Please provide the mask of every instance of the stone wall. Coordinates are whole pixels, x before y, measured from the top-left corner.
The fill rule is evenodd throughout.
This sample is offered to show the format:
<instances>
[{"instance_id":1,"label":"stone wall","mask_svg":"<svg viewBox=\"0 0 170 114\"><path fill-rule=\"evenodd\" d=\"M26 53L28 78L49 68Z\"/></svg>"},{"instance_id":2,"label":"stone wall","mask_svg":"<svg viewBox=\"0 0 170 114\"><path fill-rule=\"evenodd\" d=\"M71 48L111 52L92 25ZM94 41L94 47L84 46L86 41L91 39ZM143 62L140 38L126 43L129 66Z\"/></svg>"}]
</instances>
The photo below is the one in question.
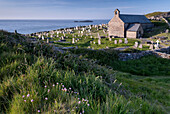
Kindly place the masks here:
<instances>
[{"instance_id":1,"label":"stone wall","mask_svg":"<svg viewBox=\"0 0 170 114\"><path fill-rule=\"evenodd\" d=\"M153 51L143 51L139 53L121 53L117 56L119 56L119 60L124 61L138 59L144 56L149 55L156 55L158 57L169 59L170 59L170 54L169 53L164 53L159 50L155 50ZM167 49L166 47L167 51L168 52L169 52L170 48L169 46Z\"/></svg>"}]
</instances>

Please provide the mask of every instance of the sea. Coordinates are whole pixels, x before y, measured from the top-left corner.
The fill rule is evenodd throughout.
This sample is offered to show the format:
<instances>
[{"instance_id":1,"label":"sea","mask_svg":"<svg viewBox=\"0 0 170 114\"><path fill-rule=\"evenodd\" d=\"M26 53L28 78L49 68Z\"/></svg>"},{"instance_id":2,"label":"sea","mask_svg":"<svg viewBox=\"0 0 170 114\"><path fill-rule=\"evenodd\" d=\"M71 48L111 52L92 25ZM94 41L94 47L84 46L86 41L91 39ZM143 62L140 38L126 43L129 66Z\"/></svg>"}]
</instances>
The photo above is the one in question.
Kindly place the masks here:
<instances>
[{"instance_id":1,"label":"sea","mask_svg":"<svg viewBox=\"0 0 170 114\"><path fill-rule=\"evenodd\" d=\"M93 25L106 24L110 21L108 20L91 20L94 22L73 22L77 20L0 20L0 30L4 30L10 32L14 32L16 29L18 33L23 34L29 34L39 32L46 31L57 30L57 29L73 27L80 26ZM79 19L78 21L80 21Z\"/></svg>"}]
</instances>

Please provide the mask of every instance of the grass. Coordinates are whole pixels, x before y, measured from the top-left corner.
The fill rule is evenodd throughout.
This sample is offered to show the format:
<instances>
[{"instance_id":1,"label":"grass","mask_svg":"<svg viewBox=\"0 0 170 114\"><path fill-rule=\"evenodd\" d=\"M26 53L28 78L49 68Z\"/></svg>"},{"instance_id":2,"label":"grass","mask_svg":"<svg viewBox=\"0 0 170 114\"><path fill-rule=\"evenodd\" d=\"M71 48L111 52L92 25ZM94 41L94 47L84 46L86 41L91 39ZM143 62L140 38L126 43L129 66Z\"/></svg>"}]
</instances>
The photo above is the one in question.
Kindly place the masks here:
<instances>
[{"instance_id":1,"label":"grass","mask_svg":"<svg viewBox=\"0 0 170 114\"><path fill-rule=\"evenodd\" d=\"M148 38L149 37L156 36L154 35L165 33L165 30L168 29L169 29L169 27L167 23L163 20L159 21L153 20L151 21L154 25L154 26L151 30L150 32L144 32L144 37Z\"/></svg>"},{"instance_id":2,"label":"grass","mask_svg":"<svg viewBox=\"0 0 170 114\"><path fill-rule=\"evenodd\" d=\"M124 62L118 61L118 52L111 50L102 51L100 50L94 50L80 49L62 54L54 50L47 44L33 44L28 42L25 37L19 35L11 34L7 32L0 31L0 78L0 113L74 113L127 113L168 113L169 111L169 81L169 60L165 59L157 58L153 56L148 57L137 60ZM153 71L150 69L154 67ZM162 72L159 72L161 68ZM127 72L129 73L122 73Z\"/></svg>"},{"instance_id":3,"label":"grass","mask_svg":"<svg viewBox=\"0 0 170 114\"><path fill-rule=\"evenodd\" d=\"M147 17L156 16L167 12L154 12L152 13L146 14L145 16Z\"/></svg>"}]
</instances>

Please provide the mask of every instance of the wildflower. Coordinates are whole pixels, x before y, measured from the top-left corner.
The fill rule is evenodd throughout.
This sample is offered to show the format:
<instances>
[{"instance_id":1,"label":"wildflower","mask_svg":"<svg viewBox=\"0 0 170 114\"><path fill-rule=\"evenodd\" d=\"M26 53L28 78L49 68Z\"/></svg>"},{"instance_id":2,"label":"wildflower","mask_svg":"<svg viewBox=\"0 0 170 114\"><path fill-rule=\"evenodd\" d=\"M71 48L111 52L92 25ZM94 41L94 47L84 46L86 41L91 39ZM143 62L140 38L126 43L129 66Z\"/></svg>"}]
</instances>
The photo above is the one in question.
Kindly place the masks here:
<instances>
[{"instance_id":1,"label":"wildflower","mask_svg":"<svg viewBox=\"0 0 170 114\"><path fill-rule=\"evenodd\" d=\"M46 84L44 87L47 88Z\"/></svg>"},{"instance_id":2,"label":"wildflower","mask_svg":"<svg viewBox=\"0 0 170 114\"><path fill-rule=\"evenodd\" d=\"M40 110L37 111L40 112Z\"/></svg>"},{"instance_id":3,"label":"wildflower","mask_svg":"<svg viewBox=\"0 0 170 114\"><path fill-rule=\"evenodd\" d=\"M53 111L56 112L56 110Z\"/></svg>"},{"instance_id":4,"label":"wildflower","mask_svg":"<svg viewBox=\"0 0 170 114\"><path fill-rule=\"evenodd\" d=\"M45 99L46 100L48 100L47 96Z\"/></svg>"},{"instance_id":5,"label":"wildflower","mask_svg":"<svg viewBox=\"0 0 170 114\"><path fill-rule=\"evenodd\" d=\"M84 113L84 111L81 112Z\"/></svg>"},{"instance_id":6,"label":"wildflower","mask_svg":"<svg viewBox=\"0 0 170 114\"><path fill-rule=\"evenodd\" d=\"M25 96L26 95L21 96L24 98Z\"/></svg>"},{"instance_id":7,"label":"wildflower","mask_svg":"<svg viewBox=\"0 0 170 114\"><path fill-rule=\"evenodd\" d=\"M64 87L64 85L61 86Z\"/></svg>"},{"instance_id":8,"label":"wildflower","mask_svg":"<svg viewBox=\"0 0 170 114\"><path fill-rule=\"evenodd\" d=\"M117 79L115 80L114 81L113 83L116 83Z\"/></svg>"},{"instance_id":9,"label":"wildflower","mask_svg":"<svg viewBox=\"0 0 170 114\"><path fill-rule=\"evenodd\" d=\"M80 101L77 103L80 104L82 102Z\"/></svg>"},{"instance_id":10,"label":"wildflower","mask_svg":"<svg viewBox=\"0 0 170 114\"><path fill-rule=\"evenodd\" d=\"M76 94L77 94L77 92L73 92Z\"/></svg>"},{"instance_id":11,"label":"wildflower","mask_svg":"<svg viewBox=\"0 0 170 114\"><path fill-rule=\"evenodd\" d=\"M31 94L27 94L27 97L31 96L29 95Z\"/></svg>"},{"instance_id":12,"label":"wildflower","mask_svg":"<svg viewBox=\"0 0 170 114\"><path fill-rule=\"evenodd\" d=\"M35 100L31 99L31 103L32 102Z\"/></svg>"},{"instance_id":13,"label":"wildflower","mask_svg":"<svg viewBox=\"0 0 170 114\"><path fill-rule=\"evenodd\" d=\"M58 82L57 85L59 84Z\"/></svg>"},{"instance_id":14,"label":"wildflower","mask_svg":"<svg viewBox=\"0 0 170 114\"><path fill-rule=\"evenodd\" d=\"M77 110L77 107L76 108Z\"/></svg>"},{"instance_id":15,"label":"wildflower","mask_svg":"<svg viewBox=\"0 0 170 114\"><path fill-rule=\"evenodd\" d=\"M87 106L90 106L90 104L87 104Z\"/></svg>"},{"instance_id":16,"label":"wildflower","mask_svg":"<svg viewBox=\"0 0 170 114\"><path fill-rule=\"evenodd\" d=\"M81 111L80 114L82 114Z\"/></svg>"},{"instance_id":17,"label":"wildflower","mask_svg":"<svg viewBox=\"0 0 170 114\"><path fill-rule=\"evenodd\" d=\"M121 83L118 85L121 86L123 84Z\"/></svg>"},{"instance_id":18,"label":"wildflower","mask_svg":"<svg viewBox=\"0 0 170 114\"><path fill-rule=\"evenodd\" d=\"M23 101L26 102L26 100Z\"/></svg>"},{"instance_id":19,"label":"wildflower","mask_svg":"<svg viewBox=\"0 0 170 114\"><path fill-rule=\"evenodd\" d=\"M50 91L50 89L48 89L48 94Z\"/></svg>"},{"instance_id":20,"label":"wildflower","mask_svg":"<svg viewBox=\"0 0 170 114\"><path fill-rule=\"evenodd\" d=\"M55 85L56 84L53 84L53 88Z\"/></svg>"},{"instance_id":21,"label":"wildflower","mask_svg":"<svg viewBox=\"0 0 170 114\"><path fill-rule=\"evenodd\" d=\"M66 92L68 90L65 88L62 90Z\"/></svg>"},{"instance_id":22,"label":"wildflower","mask_svg":"<svg viewBox=\"0 0 170 114\"><path fill-rule=\"evenodd\" d=\"M70 90L72 89L70 88L69 88Z\"/></svg>"}]
</instances>

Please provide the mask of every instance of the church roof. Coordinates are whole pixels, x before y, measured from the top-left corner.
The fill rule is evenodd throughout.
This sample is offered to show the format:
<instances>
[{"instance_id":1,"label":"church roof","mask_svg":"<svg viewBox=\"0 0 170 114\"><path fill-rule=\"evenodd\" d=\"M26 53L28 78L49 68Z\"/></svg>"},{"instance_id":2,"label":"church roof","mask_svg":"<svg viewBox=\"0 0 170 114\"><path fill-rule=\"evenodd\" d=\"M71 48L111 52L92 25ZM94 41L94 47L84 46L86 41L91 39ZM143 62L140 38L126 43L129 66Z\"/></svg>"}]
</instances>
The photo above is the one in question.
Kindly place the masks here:
<instances>
[{"instance_id":1,"label":"church roof","mask_svg":"<svg viewBox=\"0 0 170 114\"><path fill-rule=\"evenodd\" d=\"M121 20L125 23L152 23L143 15L132 15L120 14L120 16L119 16Z\"/></svg>"},{"instance_id":2,"label":"church roof","mask_svg":"<svg viewBox=\"0 0 170 114\"><path fill-rule=\"evenodd\" d=\"M127 30L128 31L136 31L134 32L138 31L138 30L140 26L140 24L130 24Z\"/></svg>"}]
</instances>

